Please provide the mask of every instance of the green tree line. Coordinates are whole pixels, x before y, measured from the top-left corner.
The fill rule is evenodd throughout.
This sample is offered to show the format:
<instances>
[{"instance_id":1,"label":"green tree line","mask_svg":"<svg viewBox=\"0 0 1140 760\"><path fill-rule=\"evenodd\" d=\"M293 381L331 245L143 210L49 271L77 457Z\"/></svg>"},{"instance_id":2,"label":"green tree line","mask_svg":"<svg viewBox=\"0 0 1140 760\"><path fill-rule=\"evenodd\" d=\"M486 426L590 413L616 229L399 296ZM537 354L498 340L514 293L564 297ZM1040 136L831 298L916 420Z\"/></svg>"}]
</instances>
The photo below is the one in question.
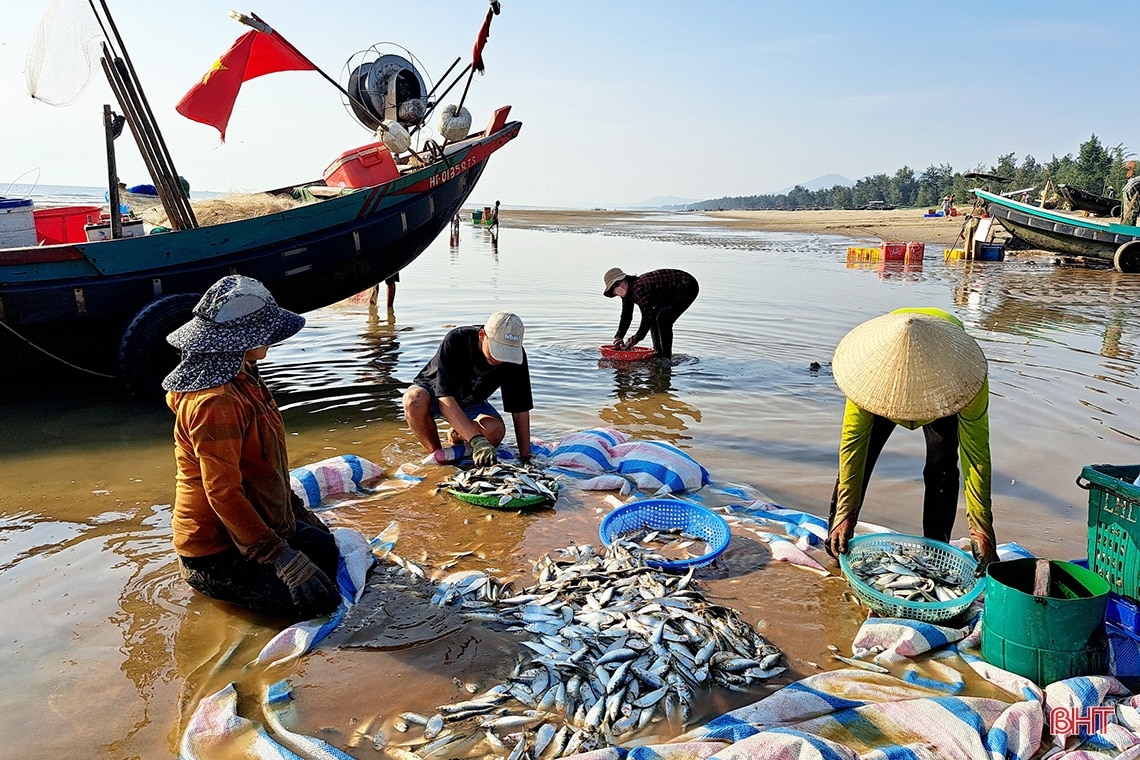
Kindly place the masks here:
<instances>
[{"instance_id":1,"label":"green tree line","mask_svg":"<svg viewBox=\"0 0 1140 760\"><path fill-rule=\"evenodd\" d=\"M1043 192L1050 180L1053 187L1064 183L1102 196L1111 187L1119 193L1132 168L1131 153L1122 144L1107 149L1094 134L1080 146L1077 155L1068 154L1043 163L1028 155L1018 163L1015 153L1000 156L995 165L980 164L971 170L956 172L949 164L931 165L919 174L906 165L891 174L878 174L861 178L852 186L839 185L813 191L797 185L789 193L716 198L684 206L690 210L787 210L821 208L840 209L860 209L875 201L906 208L939 207L944 196L953 194L958 204L972 201L971 189L983 187L999 193L1032 188L1031 196ZM1010 182L998 183L964 175L982 173L1007 178Z\"/></svg>"}]
</instances>

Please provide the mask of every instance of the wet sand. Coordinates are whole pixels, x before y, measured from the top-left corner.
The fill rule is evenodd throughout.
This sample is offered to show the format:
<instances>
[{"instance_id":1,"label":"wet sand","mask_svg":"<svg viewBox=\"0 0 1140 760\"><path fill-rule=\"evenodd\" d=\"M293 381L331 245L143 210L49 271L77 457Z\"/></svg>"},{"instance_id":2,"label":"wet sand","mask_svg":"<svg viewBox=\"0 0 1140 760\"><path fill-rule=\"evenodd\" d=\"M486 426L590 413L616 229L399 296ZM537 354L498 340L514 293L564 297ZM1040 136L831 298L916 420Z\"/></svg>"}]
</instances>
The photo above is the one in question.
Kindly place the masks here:
<instances>
[{"instance_id":1,"label":"wet sand","mask_svg":"<svg viewBox=\"0 0 1140 760\"><path fill-rule=\"evenodd\" d=\"M499 216L503 227L539 228L546 227L585 229L607 225L652 220L653 224L692 225L702 219L733 229L846 236L858 240L896 241L934 243L952 247L960 240L964 215L924 219L925 209L900 209L877 211L855 210L751 211L680 212L671 215L666 212L598 210L540 210L512 209L504 207Z\"/></svg>"},{"instance_id":2,"label":"wet sand","mask_svg":"<svg viewBox=\"0 0 1140 760\"><path fill-rule=\"evenodd\" d=\"M1087 493L1072 483L1085 463L1135 461L1140 315L1140 278L1028 264L944 261L937 251L959 222L915 219L919 211L674 214L643 212L521 212L506 208L498 237L467 224L455 246L442 238L403 272L392 319L349 301L310 313L307 329L272 351L264 369L285 416L292 467L348 452L367 457L390 472L423 456L397 409L398 397L452 324L474 324L502 307L524 314L536 396L531 429L550 442L569 432L602 424L638 438L672 441L705 465L716 482L750 485L786 507L824 515L832 486L843 400L829 372L830 353L844 333L864 318L904 305L936 305L961 315L991 360L995 519L1000 541L1016 540L1038 554L1066 559L1084 556ZM453 679L490 681L518 656L481 625L427 646L392 652L323 648L292 665L265 670L250 663L282 623L205 599L189 590L178 576L169 537L173 471L170 410L116 397L60 375L51 392L40 388L0 399L0 633L12 687L0 697L0 744L15 756L170 757L199 698L236 682L242 714L257 719L260 692L268 683L288 677L296 689L295 730L324 737L360 758L378 756L357 730L384 724L402 710L428 711L457 695ZM612 495L567 487L554 509L520 515L482 510L431 491L441 467L420 484L388 496L361 497L323 515L329 523L374 536L394 519L402 526L398 552L439 572L455 553L471 551L453 569L481 569L526 585L535 559L572 543L598 543L598 525ZM773 561L765 544L736 532L722 563L699 578L710 598L734 608L787 654L790 671L752 694L719 696L700 710L701 717L761 698L768 689L834 666L826 646L848 647L866 612L843 598L845 583ZM600 363L597 346L611 337L620 309L600 294L602 272L615 264L634 272L675 265L699 276L702 294L678 324L677 349L686 359L662 372ZM922 435L898 432L879 462L863 518L905 532L920 532ZM884 239L928 242L927 260L920 266L849 266L845 247ZM969 680L971 694L990 688Z\"/></svg>"}]
</instances>

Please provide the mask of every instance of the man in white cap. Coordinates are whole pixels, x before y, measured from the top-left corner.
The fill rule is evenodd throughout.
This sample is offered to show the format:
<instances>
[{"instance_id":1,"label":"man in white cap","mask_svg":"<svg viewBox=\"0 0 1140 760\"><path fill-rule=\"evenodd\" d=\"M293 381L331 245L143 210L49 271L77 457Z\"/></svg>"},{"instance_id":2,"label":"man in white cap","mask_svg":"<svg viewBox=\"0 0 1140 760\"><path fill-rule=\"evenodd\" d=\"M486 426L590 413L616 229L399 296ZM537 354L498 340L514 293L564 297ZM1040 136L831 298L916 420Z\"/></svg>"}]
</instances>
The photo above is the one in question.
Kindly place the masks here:
<instances>
[{"instance_id":1,"label":"man in white cap","mask_svg":"<svg viewBox=\"0 0 1140 760\"><path fill-rule=\"evenodd\" d=\"M411 431L426 449L441 463L462 458L462 454L442 446L437 424L438 417L451 424L450 443L456 446L465 443L470 447L473 462L477 467L497 463L496 447L504 440L506 429L503 419L487 399L500 388L504 410L511 414L520 460L527 461L531 457L530 414L533 405L528 362L523 346L524 323L516 314L500 310L490 316L484 325L456 327L447 333L434 356L417 375L403 397L403 408Z\"/></svg>"},{"instance_id":2,"label":"man in white cap","mask_svg":"<svg viewBox=\"0 0 1140 760\"><path fill-rule=\"evenodd\" d=\"M988 406L989 396L987 359L956 316L937 308L901 309L865 322L847 334L836 349L833 360L834 378L847 399L839 453L839 473L831 503L827 549L833 557L845 552L855 528L875 462L896 425L923 429L928 452L924 472L923 535L948 543L955 520L960 482L958 458L965 476L966 509L971 543L979 574L998 557L992 523Z\"/></svg>"},{"instance_id":3,"label":"man in white cap","mask_svg":"<svg viewBox=\"0 0 1140 760\"><path fill-rule=\"evenodd\" d=\"M177 471L171 530L181 572L188 585L207 596L244 607L303 620L335 611L341 600L336 584L339 552L329 529L305 507L291 489L283 420L273 397L257 371L257 361L265 357L268 347L298 333L306 319L280 307L260 281L239 275L227 275L209 288L195 307L191 320L166 338L181 351L181 363L163 380L167 403L176 416L174 434Z\"/></svg>"}]
</instances>

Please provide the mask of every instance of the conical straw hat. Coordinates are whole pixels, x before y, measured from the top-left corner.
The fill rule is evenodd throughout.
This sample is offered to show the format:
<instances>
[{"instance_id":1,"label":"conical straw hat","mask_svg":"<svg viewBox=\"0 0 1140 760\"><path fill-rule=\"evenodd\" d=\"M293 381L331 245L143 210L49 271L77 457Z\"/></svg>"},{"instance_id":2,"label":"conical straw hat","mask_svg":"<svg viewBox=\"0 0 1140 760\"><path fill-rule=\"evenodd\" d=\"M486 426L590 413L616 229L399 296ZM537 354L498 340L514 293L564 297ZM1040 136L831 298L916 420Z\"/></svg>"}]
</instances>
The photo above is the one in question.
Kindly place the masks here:
<instances>
[{"instance_id":1,"label":"conical straw hat","mask_svg":"<svg viewBox=\"0 0 1140 760\"><path fill-rule=\"evenodd\" d=\"M927 421L955 414L965 407L979 392L987 376L987 360L977 343L959 326L941 318L917 313L891 313L867 321L853 329L840 342L833 357L833 373L836 382L848 399L863 409L892 420Z\"/></svg>"}]
</instances>

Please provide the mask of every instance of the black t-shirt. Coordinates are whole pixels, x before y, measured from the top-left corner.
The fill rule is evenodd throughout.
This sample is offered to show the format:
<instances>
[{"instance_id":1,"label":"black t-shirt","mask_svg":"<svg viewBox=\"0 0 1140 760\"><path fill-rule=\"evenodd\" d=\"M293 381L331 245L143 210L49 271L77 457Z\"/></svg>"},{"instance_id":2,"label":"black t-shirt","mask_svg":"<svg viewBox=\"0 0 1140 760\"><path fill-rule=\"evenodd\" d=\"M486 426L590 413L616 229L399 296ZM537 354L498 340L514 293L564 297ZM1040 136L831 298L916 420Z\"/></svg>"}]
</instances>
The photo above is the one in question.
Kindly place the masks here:
<instances>
[{"instance_id":1,"label":"black t-shirt","mask_svg":"<svg viewBox=\"0 0 1140 760\"><path fill-rule=\"evenodd\" d=\"M463 408L485 401L501 387L504 410L509 413L526 412L533 408L528 362L525 351L522 364L502 363L493 366L488 363L479 346L479 325L454 328L446 334L435 355L415 377L414 383L427 387L436 398L447 396L454 397Z\"/></svg>"}]
</instances>

